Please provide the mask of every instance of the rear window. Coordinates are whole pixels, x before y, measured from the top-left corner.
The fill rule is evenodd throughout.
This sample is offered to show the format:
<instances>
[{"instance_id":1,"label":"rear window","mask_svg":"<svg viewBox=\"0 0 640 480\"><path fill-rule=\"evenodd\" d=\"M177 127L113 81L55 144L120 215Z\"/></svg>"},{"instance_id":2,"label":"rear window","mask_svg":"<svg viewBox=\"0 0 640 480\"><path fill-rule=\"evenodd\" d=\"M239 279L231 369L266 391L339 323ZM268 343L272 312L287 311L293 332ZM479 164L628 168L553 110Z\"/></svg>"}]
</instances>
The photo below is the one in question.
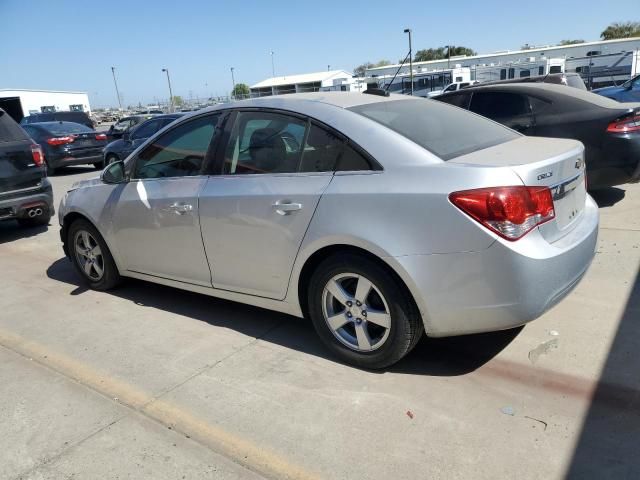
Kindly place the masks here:
<instances>
[{"instance_id":1,"label":"rear window","mask_svg":"<svg viewBox=\"0 0 640 480\"><path fill-rule=\"evenodd\" d=\"M444 160L448 160L462 155L503 143L518 138L518 134L500 125L465 111L437 101L421 99L384 101L356 106L349 109L383 125L411 140Z\"/></svg>"},{"instance_id":2,"label":"rear window","mask_svg":"<svg viewBox=\"0 0 640 480\"><path fill-rule=\"evenodd\" d=\"M73 133L85 133L92 132L93 130L84 125L76 123L70 122L60 122L58 123L52 123L45 126L46 130L53 134L58 135Z\"/></svg>"},{"instance_id":3,"label":"rear window","mask_svg":"<svg viewBox=\"0 0 640 480\"><path fill-rule=\"evenodd\" d=\"M6 142L28 140L29 136L24 131L8 114L3 111L0 111L0 142Z\"/></svg>"}]
</instances>

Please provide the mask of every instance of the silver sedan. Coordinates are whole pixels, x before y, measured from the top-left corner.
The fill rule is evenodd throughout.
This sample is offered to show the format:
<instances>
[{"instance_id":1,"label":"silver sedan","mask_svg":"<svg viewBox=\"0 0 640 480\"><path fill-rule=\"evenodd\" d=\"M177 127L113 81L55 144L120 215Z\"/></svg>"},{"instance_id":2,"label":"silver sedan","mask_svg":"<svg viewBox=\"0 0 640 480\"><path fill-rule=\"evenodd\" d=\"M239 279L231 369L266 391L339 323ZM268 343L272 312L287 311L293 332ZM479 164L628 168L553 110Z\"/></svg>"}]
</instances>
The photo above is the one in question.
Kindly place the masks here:
<instances>
[{"instance_id":1,"label":"silver sedan","mask_svg":"<svg viewBox=\"0 0 640 480\"><path fill-rule=\"evenodd\" d=\"M585 188L583 145L573 140L530 138L456 107L419 98L335 92L262 98L214 107L176 120L148 140L125 160L106 167L100 178L78 183L62 198L59 213L64 250L83 279L95 290L114 288L123 277L132 277L291 314L310 317L321 339L340 359L365 368L383 368L399 360L413 348L423 334L438 337L513 328L535 319L565 296L583 276L593 257L597 238L598 210Z\"/></svg>"}]
</instances>

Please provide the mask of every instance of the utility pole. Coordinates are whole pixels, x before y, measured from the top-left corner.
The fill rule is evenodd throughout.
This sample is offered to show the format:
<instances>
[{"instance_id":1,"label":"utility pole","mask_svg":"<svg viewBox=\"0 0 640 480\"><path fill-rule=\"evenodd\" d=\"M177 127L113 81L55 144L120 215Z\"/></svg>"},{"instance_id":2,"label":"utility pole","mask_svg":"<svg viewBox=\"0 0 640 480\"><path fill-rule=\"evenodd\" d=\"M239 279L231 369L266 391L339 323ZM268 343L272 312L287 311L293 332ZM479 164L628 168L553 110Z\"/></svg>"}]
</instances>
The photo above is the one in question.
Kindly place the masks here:
<instances>
[{"instance_id":1,"label":"utility pole","mask_svg":"<svg viewBox=\"0 0 640 480\"><path fill-rule=\"evenodd\" d=\"M408 28L404 29L404 33L408 33L409 43L409 49L410 71L410 82L411 86L410 90L410 94L413 95L414 91L413 73L412 60L412 30Z\"/></svg>"},{"instance_id":2,"label":"utility pole","mask_svg":"<svg viewBox=\"0 0 640 480\"><path fill-rule=\"evenodd\" d=\"M448 61L447 66L448 70L450 68L451 50L452 46L450 45L448 45L447 48L447 55Z\"/></svg>"},{"instance_id":3,"label":"utility pole","mask_svg":"<svg viewBox=\"0 0 640 480\"><path fill-rule=\"evenodd\" d=\"M120 111L122 111L122 108L121 99L117 83L115 73L115 67L111 67L114 83L116 91L119 108Z\"/></svg>"},{"instance_id":4,"label":"utility pole","mask_svg":"<svg viewBox=\"0 0 640 480\"><path fill-rule=\"evenodd\" d=\"M170 96L170 113L172 113L174 109L172 90L171 85L169 71L167 68L163 68L161 72L166 72Z\"/></svg>"},{"instance_id":5,"label":"utility pole","mask_svg":"<svg viewBox=\"0 0 640 480\"><path fill-rule=\"evenodd\" d=\"M271 56L272 70L272 77L275 77L274 59L274 52L272 49L270 52Z\"/></svg>"},{"instance_id":6,"label":"utility pole","mask_svg":"<svg viewBox=\"0 0 640 480\"><path fill-rule=\"evenodd\" d=\"M233 87L232 89L231 96L234 96L235 88L234 68L235 67L231 67L230 70L231 70L232 82Z\"/></svg>"}]
</instances>

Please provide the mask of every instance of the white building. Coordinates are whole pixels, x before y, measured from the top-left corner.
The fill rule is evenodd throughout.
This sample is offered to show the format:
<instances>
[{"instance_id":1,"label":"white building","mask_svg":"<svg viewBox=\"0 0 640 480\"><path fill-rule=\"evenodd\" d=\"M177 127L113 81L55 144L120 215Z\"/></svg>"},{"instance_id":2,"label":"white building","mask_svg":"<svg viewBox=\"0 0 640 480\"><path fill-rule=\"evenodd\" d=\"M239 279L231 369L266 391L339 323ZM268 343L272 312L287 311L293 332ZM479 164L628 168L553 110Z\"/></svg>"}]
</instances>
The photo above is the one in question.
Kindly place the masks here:
<instances>
[{"instance_id":1,"label":"white building","mask_svg":"<svg viewBox=\"0 0 640 480\"><path fill-rule=\"evenodd\" d=\"M571 45L531 47L525 50L505 51L473 56L458 56L447 59L413 63L414 75L422 73L469 67L471 72L471 79L480 81L505 79L564 72L578 72L592 89L608 83L619 83L640 72L640 37L623 39L589 42ZM398 72L399 64L367 69L365 75L369 78L387 78ZM409 74L409 64L404 64L399 72L399 77Z\"/></svg>"},{"instance_id":2,"label":"white building","mask_svg":"<svg viewBox=\"0 0 640 480\"><path fill-rule=\"evenodd\" d=\"M90 115L91 111L88 95L86 92L53 91L43 90L13 89L0 89L0 108L2 108L14 118L18 121L23 117L35 113L61 111L83 111Z\"/></svg>"},{"instance_id":3,"label":"white building","mask_svg":"<svg viewBox=\"0 0 640 480\"><path fill-rule=\"evenodd\" d=\"M332 70L328 71L268 78L250 87L251 96L254 97L277 95L291 93L312 92L333 90L346 91L366 89L366 86L361 79L354 79L353 74L343 70Z\"/></svg>"}]
</instances>

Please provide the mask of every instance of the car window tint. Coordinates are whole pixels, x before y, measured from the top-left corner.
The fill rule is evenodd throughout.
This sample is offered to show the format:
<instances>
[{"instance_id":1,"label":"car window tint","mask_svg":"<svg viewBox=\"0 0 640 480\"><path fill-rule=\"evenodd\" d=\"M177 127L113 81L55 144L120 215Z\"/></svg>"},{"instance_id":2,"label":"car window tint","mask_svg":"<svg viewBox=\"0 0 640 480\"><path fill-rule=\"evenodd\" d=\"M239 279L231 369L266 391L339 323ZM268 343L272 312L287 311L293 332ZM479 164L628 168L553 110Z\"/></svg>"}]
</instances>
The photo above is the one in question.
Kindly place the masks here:
<instances>
[{"instance_id":1,"label":"car window tint","mask_svg":"<svg viewBox=\"0 0 640 480\"><path fill-rule=\"evenodd\" d=\"M464 93L462 94L456 94L448 95L440 97L437 97L437 100L456 106L461 108L468 109L471 95L470 93Z\"/></svg>"},{"instance_id":2,"label":"car window tint","mask_svg":"<svg viewBox=\"0 0 640 480\"><path fill-rule=\"evenodd\" d=\"M70 122L53 122L46 125L46 130L51 133L55 135L74 134L93 132L93 130L84 125L78 123Z\"/></svg>"},{"instance_id":3,"label":"car window tint","mask_svg":"<svg viewBox=\"0 0 640 480\"><path fill-rule=\"evenodd\" d=\"M405 137L445 160L503 143L519 137L519 135L500 125L441 102L415 98L409 98L400 100L388 100L369 103L349 108L349 109L385 126Z\"/></svg>"},{"instance_id":4,"label":"car window tint","mask_svg":"<svg viewBox=\"0 0 640 480\"><path fill-rule=\"evenodd\" d=\"M214 134L219 114L201 117L180 125L156 139L141 152L136 161L133 177L141 179L190 176L199 175L204 159Z\"/></svg>"},{"instance_id":5,"label":"car window tint","mask_svg":"<svg viewBox=\"0 0 640 480\"><path fill-rule=\"evenodd\" d=\"M142 139L147 138L151 136L157 132L165 124L160 120L152 120L142 124L133 131L131 135L131 139Z\"/></svg>"},{"instance_id":6,"label":"car window tint","mask_svg":"<svg viewBox=\"0 0 640 480\"><path fill-rule=\"evenodd\" d=\"M344 144L342 140L332 133L325 129L312 124L309 129L309 133L306 140L299 170L301 172L317 172L334 171L339 157L342 152Z\"/></svg>"},{"instance_id":7,"label":"car window tint","mask_svg":"<svg viewBox=\"0 0 640 480\"><path fill-rule=\"evenodd\" d=\"M502 119L521 115L525 115L530 113L528 101L526 96L518 94L503 92L479 92L474 94L471 100L470 110L480 115L493 119Z\"/></svg>"},{"instance_id":8,"label":"car window tint","mask_svg":"<svg viewBox=\"0 0 640 480\"><path fill-rule=\"evenodd\" d=\"M244 112L240 111L237 115L225 153L223 174L253 174L276 173L290 173L298 171L300 160L306 122L298 118L286 115L268 112Z\"/></svg>"},{"instance_id":9,"label":"car window tint","mask_svg":"<svg viewBox=\"0 0 640 480\"><path fill-rule=\"evenodd\" d=\"M25 132L7 113L0 111L0 142L8 142L13 141L28 140L29 136Z\"/></svg>"},{"instance_id":10,"label":"car window tint","mask_svg":"<svg viewBox=\"0 0 640 480\"><path fill-rule=\"evenodd\" d=\"M372 170L372 167L369 161L361 154L354 149L351 145L345 144L342 152L339 158L336 170L341 171L357 171Z\"/></svg>"},{"instance_id":11,"label":"car window tint","mask_svg":"<svg viewBox=\"0 0 640 480\"><path fill-rule=\"evenodd\" d=\"M534 114L542 112L548 107L551 105L551 102L535 97L529 97L529 102L531 106L532 110Z\"/></svg>"}]
</instances>

